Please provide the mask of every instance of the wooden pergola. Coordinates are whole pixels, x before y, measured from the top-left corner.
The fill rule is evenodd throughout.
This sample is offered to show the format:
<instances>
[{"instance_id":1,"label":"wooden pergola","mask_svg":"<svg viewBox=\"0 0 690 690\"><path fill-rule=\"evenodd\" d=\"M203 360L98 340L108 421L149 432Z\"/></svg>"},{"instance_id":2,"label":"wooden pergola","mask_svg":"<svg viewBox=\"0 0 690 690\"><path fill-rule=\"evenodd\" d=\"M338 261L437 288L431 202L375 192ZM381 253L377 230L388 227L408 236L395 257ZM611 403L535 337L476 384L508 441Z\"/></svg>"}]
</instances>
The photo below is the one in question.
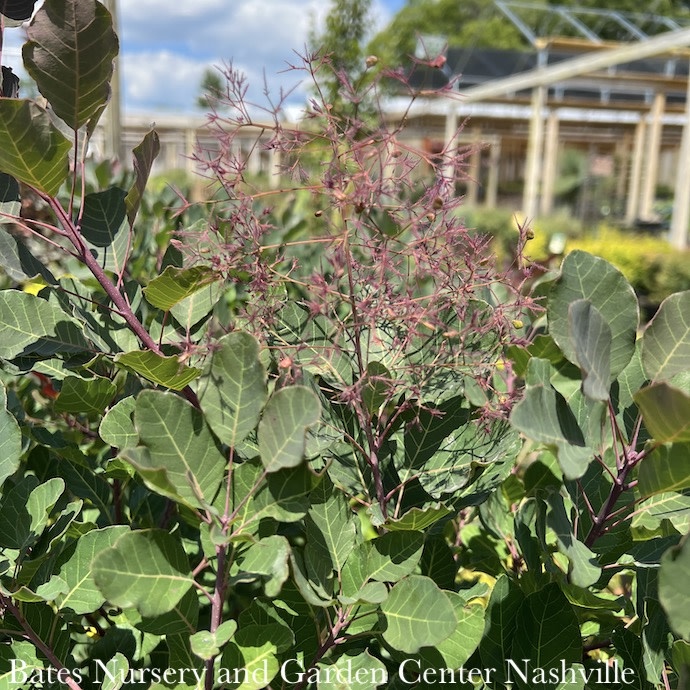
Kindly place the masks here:
<instances>
[{"instance_id":1,"label":"wooden pergola","mask_svg":"<svg viewBox=\"0 0 690 690\"><path fill-rule=\"evenodd\" d=\"M442 120L445 145L476 144L468 164L468 177L477 179L479 160L477 145L489 148L488 180L485 189L487 203L495 202L499 166L509 127L519 130L525 144L524 177L522 212L529 218L552 211L559 145L564 140L601 141L614 148L623 165L619 187L625 188L625 218L628 223L652 218L662 147L674 154L677 150L670 241L676 248L687 248L690 217L690 55L690 29L659 18L663 28L676 27L650 37L632 27L628 32L636 41L611 44L583 30L581 38L540 38L532 36L535 52L528 55L527 70L497 78L485 77L482 84L446 68L444 78L449 82L458 77L458 84L449 96L420 99L407 114L408 120ZM388 115L393 120L401 115L392 102ZM467 194L471 203L476 197L476 189L469 185ZM602 97L608 93L619 93L620 99ZM650 58L654 69L642 63ZM625 29L626 18L617 17ZM555 53L559 60L549 64ZM501 51L486 51L494 56Z\"/></svg>"}]
</instances>

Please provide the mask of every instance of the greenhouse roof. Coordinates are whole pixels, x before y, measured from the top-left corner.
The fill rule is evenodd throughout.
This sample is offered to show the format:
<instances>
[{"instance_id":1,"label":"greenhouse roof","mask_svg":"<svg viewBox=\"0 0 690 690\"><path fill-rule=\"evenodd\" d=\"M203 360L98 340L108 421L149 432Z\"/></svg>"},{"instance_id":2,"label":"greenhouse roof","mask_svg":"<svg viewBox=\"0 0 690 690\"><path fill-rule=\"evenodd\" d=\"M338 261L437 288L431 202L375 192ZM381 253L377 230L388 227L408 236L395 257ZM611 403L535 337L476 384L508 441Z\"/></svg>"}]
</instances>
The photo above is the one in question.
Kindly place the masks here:
<instances>
[{"instance_id":1,"label":"greenhouse roof","mask_svg":"<svg viewBox=\"0 0 690 690\"><path fill-rule=\"evenodd\" d=\"M532 46L532 50L511 50L471 46L447 48L444 52L447 61L441 70L418 66L411 76L412 85L424 89L440 89L451 85L454 91L462 92L479 85L557 64L581 55L609 49L627 43L643 42L651 37L674 32L690 25L689 18L673 18L647 13L627 13L611 10L548 6L527 2L504 0L496 0L495 5L519 30ZM592 106L634 108L650 104L656 92L664 92L668 108L682 107L685 103L688 74L688 50L674 50L643 59L637 59L549 85L549 99L574 103L582 102ZM423 38L417 52L423 63L426 49ZM530 94L526 91L512 94L513 100ZM430 44L437 45L439 40L429 40Z\"/></svg>"}]
</instances>

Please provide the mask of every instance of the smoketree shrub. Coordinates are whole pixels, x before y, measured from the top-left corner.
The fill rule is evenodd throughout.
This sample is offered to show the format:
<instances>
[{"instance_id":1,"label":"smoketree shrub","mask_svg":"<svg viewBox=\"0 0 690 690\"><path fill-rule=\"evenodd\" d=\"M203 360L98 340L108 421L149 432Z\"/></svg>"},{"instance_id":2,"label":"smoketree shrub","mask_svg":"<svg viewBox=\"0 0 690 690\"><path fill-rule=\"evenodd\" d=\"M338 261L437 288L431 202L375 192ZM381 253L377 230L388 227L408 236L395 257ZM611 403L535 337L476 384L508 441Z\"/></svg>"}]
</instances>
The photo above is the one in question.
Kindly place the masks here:
<instances>
[{"instance_id":1,"label":"smoketree shrub","mask_svg":"<svg viewBox=\"0 0 690 690\"><path fill-rule=\"evenodd\" d=\"M151 242L138 216L159 144L153 131L133 151L134 177L125 184L88 187L83 152L106 103L117 41L108 12L94 0L46 0L29 27L24 62L51 110L6 94L0 101L0 259L11 286L0 292L0 617L0 682L4 687L87 688L421 688L444 682L457 687L683 687L690 655L688 596L690 496L690 292L669 296L649 325L640 327L636 295L621 273L603 260L576 250L527 297L531 269L519 257L530 232L521 230L516 263L506 275L496 270L482 240L461 226L452 181L460 162L450 149L431 159L407 146L399 128L359 121L356 106L340 112L317 94L300 129L287 129L277 107L260 114L244 100L243 78L228 68L226 101L213 120L219 146L198 155L217 190L200 219ZM257 130L256 149L282 160L281 189L255 189L235 145L238 128ZM61 258L46 266L27 250L22 235L51 247ZM363 94L341 74L344 99L377 103L371 81ZM24 219L19 212L26 193L43 201L46 215ZM306 62L318 93L319 60ZM27 9L18 1L0 5L8 14Z\"/></svg>"}]
</instances>

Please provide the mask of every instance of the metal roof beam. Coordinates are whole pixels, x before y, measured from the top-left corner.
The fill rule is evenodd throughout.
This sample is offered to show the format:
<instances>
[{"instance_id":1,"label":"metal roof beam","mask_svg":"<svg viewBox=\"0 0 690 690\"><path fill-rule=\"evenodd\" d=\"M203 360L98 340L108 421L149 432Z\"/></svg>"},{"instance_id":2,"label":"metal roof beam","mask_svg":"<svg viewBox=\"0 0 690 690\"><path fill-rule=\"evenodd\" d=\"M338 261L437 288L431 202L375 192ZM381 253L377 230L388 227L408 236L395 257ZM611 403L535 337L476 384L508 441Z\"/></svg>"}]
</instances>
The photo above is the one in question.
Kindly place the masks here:
<instances>
[{"instance_id":1,"label":"metal roof beam","mask_svg":"<svg viewBox=\"0 0 690 690\"><path fill-rule=\"evenodd\" d=\"M637 21L639 25L653 23L658 26L661 25L665 25L668 30L676 30L682 28L681 24L680 24L672 18L661 15L655 15L651 16L639 13L628 13L627 15Z\"/></svg>"},{"instance_id":2,"label":"metal roof beam","mask_svg":"<svg viewBox=\"0 0 690 690\"><path fill-rule=\"evenodd\" d=\"M523 20L511 9L507 5L503 0L495 0L495 4L508 18L518 29L533 46L536 46L537 40L537 36Z\"/></svg>"},{"instance_id":3,"label":"metal roof beam","mask_svg":"<svg viewBox=\"0 0 690 690\"><path fill-rule=\"evenodd\" d=\"M494 0L494 4L499 8L527 39L533 45L545 36L536 28L520 16L520 10L535 12L542 16L557 16L571 25L582 35L593 41L601 42L601 37L598 32L607 26L614 25L622 29L634 40L644 40L650 33L643 28L652 22L657 26L665 25L668 30L674 30L688 25L687 21L677 18L671 18L661 15L638 12L632 12L592 7L570 7L555 5L545 5L541 3L522 0ZM596 27L589 26L584 20L578 19L576 15L594 17L600 20Z\"/></svg>"},{"instance_id":4,"label":"metal roof beam","mask_svg":"<svg viewBox=\"0 0 690 690\"><path fill-rule=\"evenodd\" d=\"M619 12L613 11L611 17L617 22L634 38L640 40L647 39L648 35L635 25Z\"/></svg>"},{"instance_id":5,"label":"metal roof beam","mask_svg":"<svg viewBox=\"0 0 690 690\"><path fill-rule=\"evenodd\" d=\"M584 37L597 44L602 43L602 39L594 32L589 29L585 24L575 17L563 7L557 7L559 8L554 8L559 15L579 31Z\"/></svg>"}]
</instances>

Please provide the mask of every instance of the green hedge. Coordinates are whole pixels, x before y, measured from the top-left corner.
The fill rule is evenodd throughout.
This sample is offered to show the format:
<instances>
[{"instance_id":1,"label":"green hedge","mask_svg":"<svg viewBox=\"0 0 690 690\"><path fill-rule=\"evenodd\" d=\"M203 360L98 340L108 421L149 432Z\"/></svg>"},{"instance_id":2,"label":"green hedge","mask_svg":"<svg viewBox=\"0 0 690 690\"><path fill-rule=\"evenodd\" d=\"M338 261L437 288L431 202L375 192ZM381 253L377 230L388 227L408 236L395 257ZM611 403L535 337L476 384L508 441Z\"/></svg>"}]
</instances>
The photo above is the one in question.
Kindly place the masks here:
<instances>
[{"instance_id":1,"label":"green hedge","mask_svg":"<svg viewBox=\"0 0 690 690\"><path fill-rule=\"evenodd\" d=\"M690 251L681 252L674 248L663 238L602 226L595 235L571 240L567 243L566 252L581 249L604 258L621 270L638 294L646 296L652 303L659 303L671 293L690 289Z\"/></svg>"},{"instance_id":2,"label":"green hedge","mask_svg":"<svg viewBox=\"0 0 690 690\"><path fill-rule=\"evenodd\" d=\"M615 228L603 223L590 234L582 237L582 229L578 221L561 212L548 217L535 219L531 225L535 237L527 245L525 253L528 258L538 262L548 261L550 255L549 244L554 234L559 233L566 235L566 254L577 249L602 257L620 270L638 293L652 303L657 304L670 294L690 289L690 251L683 252L673 248L667 241L659 237ZM494 238L496 255L506 260L513 256L517 241L517 213L506 209L463 208L463 219L467 227Z\"/></svg>"}]
</instances>

